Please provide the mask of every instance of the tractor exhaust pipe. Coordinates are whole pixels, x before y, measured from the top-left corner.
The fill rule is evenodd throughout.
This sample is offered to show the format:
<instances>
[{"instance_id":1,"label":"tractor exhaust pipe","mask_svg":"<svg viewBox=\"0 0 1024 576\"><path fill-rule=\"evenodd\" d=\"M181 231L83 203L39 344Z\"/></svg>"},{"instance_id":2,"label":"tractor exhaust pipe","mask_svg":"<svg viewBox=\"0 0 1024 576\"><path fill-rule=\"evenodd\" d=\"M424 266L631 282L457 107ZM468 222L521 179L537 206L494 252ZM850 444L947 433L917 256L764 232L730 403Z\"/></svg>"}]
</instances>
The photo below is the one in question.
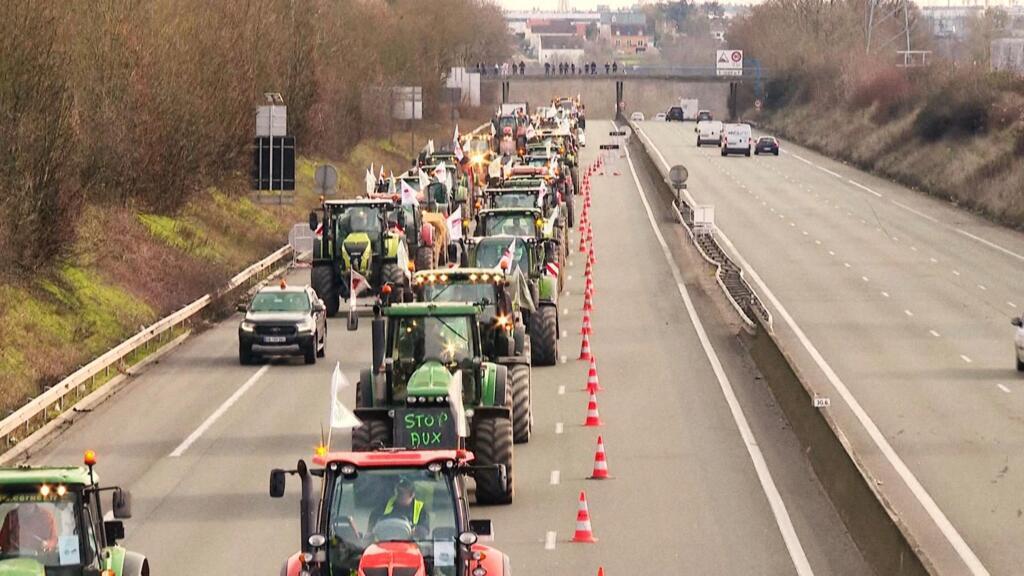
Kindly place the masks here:
<instances>
[{"instance_id":1,"label":"tractor exhaust pipe","mask_svg":"<svg viewBox=\"0 0 1024 576\"><path fill-rule=\"evenodd\" d=\"M381 314L380 305L374 306L374 315L371 326L372 342L372 369L373 373L379 372L384 359L385 349L385 321Z\"/></svg>"},{"instance_id":2,"label":"tractor exhaust pipe","mask_svg":"<svg viewBox=\"0 0 1024 576\"><path fill-rule=\"evenodd\" d=\"M312 534L311 530L312 496L311 479L306 462L300 459L297 464L297 473L301 482L300 511L300 549L303 553L310 552L309 538Z\"/></svg>"}]
</instances>

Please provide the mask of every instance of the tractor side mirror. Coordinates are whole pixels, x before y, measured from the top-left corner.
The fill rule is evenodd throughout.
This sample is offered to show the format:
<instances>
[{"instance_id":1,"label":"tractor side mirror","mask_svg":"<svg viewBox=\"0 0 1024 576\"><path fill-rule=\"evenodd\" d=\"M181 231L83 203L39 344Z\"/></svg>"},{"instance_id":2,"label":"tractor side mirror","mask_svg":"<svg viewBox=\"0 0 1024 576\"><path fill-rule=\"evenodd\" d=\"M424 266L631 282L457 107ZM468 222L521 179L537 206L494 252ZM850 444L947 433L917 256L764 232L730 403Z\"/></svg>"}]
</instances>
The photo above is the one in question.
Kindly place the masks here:
<instances>
[{"instance_id":1,"label":"tractor side mirror","mask_svg":"<svg viewBox=\"0 0 1024 576\"><path fill-rule=\"evenodd\" d=\"M132 517L131 504L131 494L129 491L118 488L113 491L112 499L113 513L115 519L128 519Z\"/></svg>"},{"instance_id":2,"label":"tractor side mirror","mask_svg":"<svg viewBox=\"0 0 1024 576\"><path fill-rule=\"evenodd\" d=\"M373 371L377 372L384 361L385 351L385 318L376 314L372 321L371 330L372 352Z\"/></svg>"},{"instance_id":3,"label":"tractor side mirror","mask_svg":"<svg viewBox=\"0 0 1024 576\"><path fill-rule=\"evenodd\" d=\"M315 231L319 224L317 215L315 211L311 211L309 214L309 227L311 231Z\"/></svg>"},{"instance_id":4,"label":"tractor side mirror","mask_svg":"<svg viewBox=\"0 0 1024 576\"><path fill-rule=\"evenodd\" d=\"M286 483L286 478L285 471L281 469L272 469L270 476L269 493L271 498L280 498L284 495Z\"/></svg>"},{"instance_id":5,"label":"tractor side mirror","mask_svg":"<svg viewBox=\"0 0 1024 576\"><path fill-rule=\"evenodd\" d=\"M119 520L111 520L103 522L103 527L105 539L108 544L113 544L125 538L125 531L123 522Z\"/></svg>"},{"instance_id":6,"label":"tractor side mirror","mask_svg":"<svg viewBox=\"0 0 1024 576\"><path fill-rule=\"evenodd\" d=\"M482 361L481 357L477 356L478 357L473 357L471 361L471 365L474 370L478 370L482 365Z\"/></svg>"}]
</instances>

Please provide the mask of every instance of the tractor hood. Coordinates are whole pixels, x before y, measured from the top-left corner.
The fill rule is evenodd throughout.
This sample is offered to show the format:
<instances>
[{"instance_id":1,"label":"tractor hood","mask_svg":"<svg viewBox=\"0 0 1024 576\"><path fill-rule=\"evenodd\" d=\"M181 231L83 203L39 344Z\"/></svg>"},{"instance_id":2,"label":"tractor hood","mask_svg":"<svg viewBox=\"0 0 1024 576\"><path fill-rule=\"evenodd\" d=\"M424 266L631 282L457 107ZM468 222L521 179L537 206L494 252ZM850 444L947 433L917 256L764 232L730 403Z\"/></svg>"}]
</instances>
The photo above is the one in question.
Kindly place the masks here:
<instances>
[{"instance_id":1,"label":"tractor hood","mask_svg":"<svg viewBox=\"0 0 1024 576\"><path fill-rule=\"evenodd\" d=\"M370 545L364 552L360 560L358 574L368 576L379 574L407 574L411 576L425 576L426 572L422 554L418 546L413 542L382 542Z\"/></svg>"},{"instance_id":2,"label":"tractor hood","mask_svg":"<svg viewBox=\"0 0 1024 576\"><path fill-rule=\"evenodd\" d=\"M45 571L43 564L34 559L28 558L13 558L0 561L0 576L45 576Z\"/></svg>"},{"instance_id":3,"label":"tractor hood","mask_svg":"<svg viewBox=\"0 0 1024 576\"><path fill-rule=\"evenodd\" d=\"M452 376L446 367L436 360L431 360L426 362L415 371L408 380L407 391L408 396L426 396L433 397L447 395Z\"/></svg>"}]
</instances>

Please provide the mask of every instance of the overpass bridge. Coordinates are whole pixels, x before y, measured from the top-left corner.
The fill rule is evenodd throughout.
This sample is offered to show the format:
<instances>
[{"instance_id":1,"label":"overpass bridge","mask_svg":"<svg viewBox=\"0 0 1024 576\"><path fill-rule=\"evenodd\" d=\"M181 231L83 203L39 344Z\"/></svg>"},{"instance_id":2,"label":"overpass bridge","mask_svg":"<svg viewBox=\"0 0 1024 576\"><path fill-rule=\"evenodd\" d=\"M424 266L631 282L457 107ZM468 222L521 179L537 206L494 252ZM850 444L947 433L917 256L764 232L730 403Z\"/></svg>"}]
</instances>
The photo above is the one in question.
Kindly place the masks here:
<instances>
[{"instance_id":1,"label":"overpass bridge","mask_svg":"<svg viewBox=\"0 0 1024 576\"><path fill-rule=\"evenodd\" d=\"M612 117L620 118L633 111L641 111L648 115L665 110L680 97L694 97L700 99L702 107L710 109L718 116L737 117L737 95L741 84L752 84L756 98L764 94L763 84L768 72L758 65L732 71L736 75L721 75L714 66L649 66L620 68L616 73L605 73L603 66L598 66L597 73L584 73L578 68L575 74L545 73L533 66L523 74L481 74L481 87L495 102L524 101L546 101L552 93L574 94L579 93L588 95L585 100L602 112L601 103L608 103ZM627 95L627 83L631 87ZM610 89L614 85L614 94Z\"/></svg>"}]
</instances>

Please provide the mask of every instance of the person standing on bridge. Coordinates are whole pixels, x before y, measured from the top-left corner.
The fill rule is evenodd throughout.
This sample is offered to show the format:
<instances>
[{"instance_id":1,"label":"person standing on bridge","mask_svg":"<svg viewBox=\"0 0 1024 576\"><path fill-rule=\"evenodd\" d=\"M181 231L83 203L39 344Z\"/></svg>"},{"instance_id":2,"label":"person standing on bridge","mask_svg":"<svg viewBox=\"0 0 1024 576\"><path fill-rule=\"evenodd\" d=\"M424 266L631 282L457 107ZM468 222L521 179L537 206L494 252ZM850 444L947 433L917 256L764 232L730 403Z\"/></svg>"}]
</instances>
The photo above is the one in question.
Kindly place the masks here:
<instances>
[{"instance_id":1,"label":"person standing on bridge","mask_svg":"<svg viewBox=\"0 0 1024 576\"><path fill-rule=\"evenodd\" d=\"M550 73L550 63L546 62L545 62L544 66L545 72L545 76L548 76Z\"/></svg>"},{"instance_id":2,"label":"person standing on bridge","mask_svg":"<svg viewBox=\"0 0 1024 576\"><path fill-rule=\"evenodd\" d=\"M519 72L520 76L524 76L525 74L525 62L521 60L519 64Z\"/></svg>"},{"instance_id":3,"label":"person standing on bridge","mask_svg":"<svg viewBox=\"0 0 1024 576\"><path fill-rule=\"evenodd\" d=\"M597 66L596 62L592 61L590 65L591 67L591 75L596 75L597 73Z\"/></svg>"},{"instance_id":4,"label":"person standing on bridge","mask_svg":"<svg viewBox=\"0 0 1024 576\"><path fill-rule=\"evenodd\" d=\"M610 64L606 62L605 66L606 74L606 75L610 73Z\"/></svg>"},{"instance_id":5,"label":"person standing on bridge","mask_svg":"<svg viewBox=\"0 0 1024 576\"><path fill-rule=\"evenodd\" d=\"M618 68L617 62L613 62L612 65L612 72L617 74Z\"/></svg>"}]
</instances>

